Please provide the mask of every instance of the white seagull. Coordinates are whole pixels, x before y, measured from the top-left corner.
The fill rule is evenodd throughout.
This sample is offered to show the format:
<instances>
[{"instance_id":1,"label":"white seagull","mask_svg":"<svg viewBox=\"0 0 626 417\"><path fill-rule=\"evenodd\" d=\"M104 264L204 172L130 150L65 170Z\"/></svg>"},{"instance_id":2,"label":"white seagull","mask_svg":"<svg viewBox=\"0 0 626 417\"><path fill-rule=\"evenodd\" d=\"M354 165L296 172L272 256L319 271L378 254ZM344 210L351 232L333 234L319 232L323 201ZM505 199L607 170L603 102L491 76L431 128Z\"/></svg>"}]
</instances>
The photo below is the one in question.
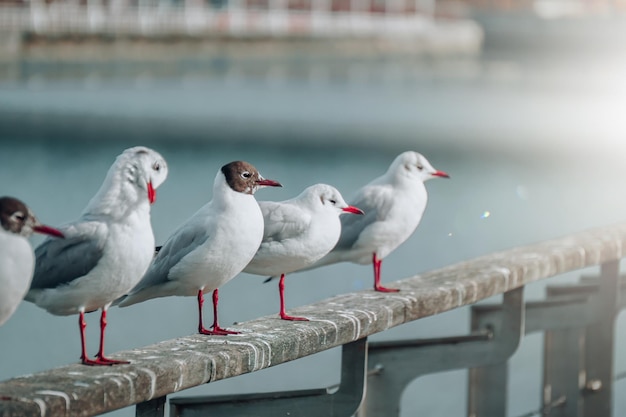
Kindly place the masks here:
<instances>
[{"instance_id":1,"label":"white seagull","mask_svg":"<svg viewBox=\"0 0 626 417\"><path fill-rule=\"evenodd\" d=\"M329 252L339 240L341 226L339 216L343 213L365 214L358 208L347 204L337 189L327 184L317 184L307 188L295 198L280 202L260 201L259 203L264 219L264 231L263 240L255 256L243 271L248 273L273 277L279 276L280 314L281 319L307 321L307 318L290 316L285 313L284 290L285 274L297 271L311 265Z\"/></svg>"},{"instance_id":2,"label":"white seagull","mask_svg":"<svg viewBox=\"0 0 626 417\"><path fill-rule=\"evenodd\" d=\"M0 326L6 322L15 311L27 292L32 279L35 261L33 250L27 238L34 232L60 237L64 237L60 231L49 226L44 225L38 222L34 215L23 202L14 197L0 197L0 321Z\"/></svg>"},{"instance_id":3,"label":"white seagull","mask_svg":"<svg viewBox=\"0 0 626 417\"><path fill-rule=\"evenodd\" d=\"M154 202L158 186L165 181L168 171L166 162L160 154L146 147L134 147L126 150L116 158L98 192L91 200L78 219L61 227L66 238L62 240L47 239L35 250L36 262L34 277L26 299L56 315L78 314L82 348L81 355L82 363L88 365L111 365L130 362L106 358L104 354L104 339L107 309L114 300L131 290L142 277L152 260L154 252L154 238L150 218L150 204ZM88 358L86 351L84 313L94 311L102 308L99 352L93 360Z\"/></svg>"},{"instance_id":4,"label":"white seagull","mask_svg":"<svg viewBox=\"0 0 626 417\"><path fill-rule=\"evenodd\" d=\"M420 222L427 203L427 193L424 182L435 177L450 178L445 172L434 169L425 157L416 152L408 151L396 157L385 174L375 179L360 189L349 203L360 208L365 212L365 216L342 216L341 221L342 227L340 239L332 251L308 269L344 261L362 264L372 263L374 270L374 290L384 292L397 292L398 290L382 286L380 282L380 272L382 260L411 236Z\"/></svg>"},{"instance_id":5,"label":"white seagull","mask_svg":"<svg viewBox=\"0 0 626 417\"><path fill-rule=\"evenodd\" d=\"M172 234L159 251L150 267L138 285L118 303L122 307L153 298L177 295L182 296L197 296L199 315L198 333L212 335L238 334L235 332L221 328L218 323L218 288L241 272L253 257L261 242L263 235L263 216L254 195L257 189L266 186L281 186L278 182L263 178L254 166L244 161L235 161L223 166L217 173L213 188L213 199L199 210ZM204 301L204 294L213 290L213 304L214 320L211 330L204 327L202 309Z\"/></svg>"}]
</instances>

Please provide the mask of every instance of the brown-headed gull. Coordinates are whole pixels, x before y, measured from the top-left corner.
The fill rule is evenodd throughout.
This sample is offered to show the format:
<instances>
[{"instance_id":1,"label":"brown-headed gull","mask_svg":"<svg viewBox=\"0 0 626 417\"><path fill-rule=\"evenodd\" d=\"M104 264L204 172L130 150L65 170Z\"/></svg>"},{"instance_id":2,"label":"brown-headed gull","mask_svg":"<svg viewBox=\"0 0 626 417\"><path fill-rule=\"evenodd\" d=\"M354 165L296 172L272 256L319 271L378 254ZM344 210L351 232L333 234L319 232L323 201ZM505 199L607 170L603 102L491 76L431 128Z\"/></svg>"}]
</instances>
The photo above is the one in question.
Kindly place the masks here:
<instances>
[{"instance_id":1,"label":"brown-headed gull","mask_svg":"<svg viewBox=\"0 0 626 417\"><path fill-rule=\"evenodd\" d=\"M62 232L49 226L39 223L29 208L21 201L14 197L0 197L0 321L0 326L6 322L15 311L28 290L33 276L35 261L34 251L27 239L33 232L35 232L63 238Z\"/></svg>"},{"instance_id":2,"label":"brown-headed gull","mask_svg":"<svg viewBox=\"0 0 626 417\"><path fill-rule=\"evenodd\" d=\"M241 272L253 257L261 242L263 235L263 216L254 195L259 188L266 186L281 186L278 182L263 178L255 167L244 161L236 161L225 165L217 172L213 188L213 199L199 210L172 234L158 252L152 264L137 286L118 303L122 307L153 298L169 296L197 296L199 318L198 333L210 335L224 335L238 333L220 327L218 321L218 288ZM213 290L213 303L214 321L210 329L204 328L202 311L204 300L204 294Z\"/></svg>"},{"instance_id":3,"label":"brown-headed gull","mask_svg":"<svg viewBox=\"0 0 626 417\"><path fill-rule=\"evenodd\" d=\"M329 252L339 240L341 226L339 216L344 213L364 214L359 208L347 204L338 190L330 185L317 184L307 188L295 198L280 202L264 201L259 202L264 219L264 229L263 240L255 256L243 271L248 273L273 277L279 277L280 313L281 319L306 321L306 318L290 316L285 313L284 288L285 275L311 265Z\"/></svg>"},{"instance_id":4,"label":"brown-headed gull","mask_svg":"<svg viewBox=\"0 0 626 417\"><path fill-rule=\"evenodd\" d=\"M61 227L66 239L47 239L35 250L36 262L34 277L26 299L56 315L67 315L78 314L82 348L81 355L82 363L88 365L110 365L129 362L110 359L104 356L104 340L107 309L114 300L130 291L142 277L153 258L155 242L150 219L150 206L155 200L157 188L165 181L168 171L167 164L160 154L146 147L132 147L119 155L109 170L102 185L78 219ZM84 313L102 309L100 324L100 347L95 359L89 359L86 352Z\"/></svg>"},{"instance_id":5,"label":"brown-headed gull","mask_svg":"<svg viewBox=\"0 0 626 417\"><path fill-rule=\"evenodd\" d=\"M397 156L391 164L386 173L358 190L354 198L349 203L365 211L365 216L341 216L342 231L339 240L332 251L314 264L309 269L340 262L351 262L361 264L373 263L374 271L374 290L384 292L395 292L399 290L382 286L380 282L380 273L382 260L411 236L420 222L427 203L427 193L424 182L435 177L450 178L445 172L434 169L425 157L416 152L408 151Z\"/></svg>"}]
</instances>

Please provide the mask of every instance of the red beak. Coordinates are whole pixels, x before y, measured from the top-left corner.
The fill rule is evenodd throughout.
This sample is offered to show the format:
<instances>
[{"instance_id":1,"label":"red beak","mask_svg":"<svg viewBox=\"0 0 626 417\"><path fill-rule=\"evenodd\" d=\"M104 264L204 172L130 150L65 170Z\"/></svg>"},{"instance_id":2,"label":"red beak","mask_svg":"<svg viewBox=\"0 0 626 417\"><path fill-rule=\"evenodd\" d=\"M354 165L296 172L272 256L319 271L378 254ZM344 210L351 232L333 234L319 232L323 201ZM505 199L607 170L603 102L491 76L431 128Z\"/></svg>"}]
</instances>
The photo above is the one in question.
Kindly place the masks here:
<instances>
[{"instance_id":1,"label":"red beak","mask_svg":"<svg viewBox=\"0 0 626 417\"><path fill-rule=\"evenodd\" d=\"M436 177L449 178L450 178L449 176L446 172L442 171L437 171L431 174L431 175Z\"/></svg>"},{"instance_id":2,"label":"red beak","mask_svg":"<svg viewBox=\"0 0 626 417\"><path fill-rule=\"evenodd\" d=\"M342 211L354 214L362 215L366 214L362 210L356 207L352 206L348 206L344 208L343 207Z\"/></svg>"},{"instance_id":3,"label":"red beak","mask_svg":"<svg viewBox=\"0 0 626 417\"><path fill-rule=\"evenodd\" d=\"M60 231L52 227L45 225L40 224L33 226L33 231L37 232L38 233L45 234L61 238L65 238L64 234Z\"/></svg>"},{"instance_id":4,"label":"red beak","mask_svg":"<svg viewBox=\"0 0 626 417\"><path fill-rule=\"evenodd\" d=\"M150 204L153 204L156 200L156 192L152 185L151 181L150 180L147 184L148 190L148 197Z\"/></svg>"},{"instance_id":5,"label":"red beak","mask_svg":"<svg viewBox=\"0 0 626 417\"><path fill-rule=\"evenodd\" d=\"M283 185L276 181L267 179L260 179L256 181L257 185L262 186L283 187L281 186Z\"/></svg>"}]
</instances>

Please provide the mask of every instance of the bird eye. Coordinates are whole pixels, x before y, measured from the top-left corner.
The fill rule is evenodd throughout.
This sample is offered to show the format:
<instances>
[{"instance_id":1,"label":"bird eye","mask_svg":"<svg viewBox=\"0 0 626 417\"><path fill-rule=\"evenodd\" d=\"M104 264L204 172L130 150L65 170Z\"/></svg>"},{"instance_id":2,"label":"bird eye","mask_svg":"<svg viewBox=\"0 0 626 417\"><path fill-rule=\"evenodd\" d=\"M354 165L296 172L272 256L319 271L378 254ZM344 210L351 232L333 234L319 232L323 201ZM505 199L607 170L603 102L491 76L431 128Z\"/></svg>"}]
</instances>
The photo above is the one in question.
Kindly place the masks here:
<instances>
[{"instance_id":1,"label":"bird eye","mask_svg":"<svg viewBox=\"0 0 626 417\"><path fill-rule=\"evenodd\" d=\"M24 213L18 211L13 214L13 217L17 220L21 222L24 222L26 219L26 217Z\"/></svg>"},{"instance_id":2,"label":"bird eye","mask_svg":"<svg viewBox=\"0 0 626 417\"><path fill-rule=\"evenodd\" d=\"M250 172L246 171L244 171L241 175L242 178L248 179L253 175Z\"/></svg>"},{"instance_id":3,"label":"bird eye","mask_svg":"<svg viewBox=\"0 0 626 417\"><path fill-rule=\"evenodd\" d=\"M153 169L158 172L160 171L161 167L159 163L157 162L155 162L153 166Z\"/></svg>"},{"instance_id":4,"label":"bird eye","mask_svg":"<svg viewBox=\"0 0 626 417\"><path fill-rule=\"evenodd\" d=\"M329 200L331 204L335 205L336 204L336 200L332 199Z\"/></svg>"},{"instance_id":5,"label":"bird eye","mask_svg":"<svg viewBox=\"0 0 626 417\"><path fill-rule=\"evenodd\" d=\"M417 164L417 169L421 171L422 169L423 171L424 166L420 164Z\"/></svg>"}]
</instances>

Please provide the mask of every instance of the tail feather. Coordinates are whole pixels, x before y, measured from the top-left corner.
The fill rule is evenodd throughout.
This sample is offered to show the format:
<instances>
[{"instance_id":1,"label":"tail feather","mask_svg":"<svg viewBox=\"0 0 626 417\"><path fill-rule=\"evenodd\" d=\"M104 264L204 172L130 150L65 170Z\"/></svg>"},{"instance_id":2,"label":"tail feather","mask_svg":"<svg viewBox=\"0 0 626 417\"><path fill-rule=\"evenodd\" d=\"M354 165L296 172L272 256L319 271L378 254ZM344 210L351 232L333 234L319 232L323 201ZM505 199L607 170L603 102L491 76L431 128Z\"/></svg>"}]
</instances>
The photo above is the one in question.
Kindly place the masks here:
<instances>
[{"instance_id":1,"label":"tail feather","mask_svg":"<svg viewBox=\"0 0 626 417\"><path fill-rule=\"evenodd\" d=\"M114 306L119 306L119 304L123 302L128 296L128 294L126 294L113 301L111 305Z\"/></svg>"},{"instance_id":2,"label":"tail feather","mask_svg":"<svg viewBox=\"0 0 626 417\"><path fill-rule=\"evenodd\" d=\"M114 302L114 305L121 307L125 307L145 301L155 298L158 298L172 295L176 295L176 293L163 291L163 289L160 285L159 287L149 287L143 290L132 292L119 298L119 299Z\"/></svg>"}]
</instances>

